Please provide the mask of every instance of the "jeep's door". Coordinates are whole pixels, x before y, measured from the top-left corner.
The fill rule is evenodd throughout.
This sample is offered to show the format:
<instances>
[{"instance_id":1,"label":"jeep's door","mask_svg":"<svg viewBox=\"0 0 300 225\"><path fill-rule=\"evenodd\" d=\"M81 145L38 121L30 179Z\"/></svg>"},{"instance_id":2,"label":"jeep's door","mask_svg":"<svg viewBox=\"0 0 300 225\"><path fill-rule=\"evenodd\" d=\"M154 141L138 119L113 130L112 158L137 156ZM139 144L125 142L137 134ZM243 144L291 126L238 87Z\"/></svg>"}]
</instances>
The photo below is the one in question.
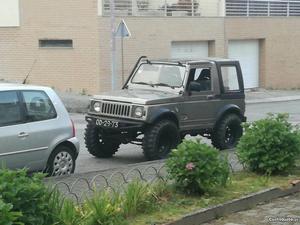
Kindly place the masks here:
<instances>
[{"instance_id":1,"label":"jeep's door","mask_svg":"<svg viewBox=\"0 0 300 225\"><path fill-rule=\"evenodd\" d=\"M0 94L0 166L12 169L21 168L25 166L26 162L24 159L24 155L30 149L28 138L28 132L26 124L24 122L24 116L22 108L20 102L20 97L17 91L1 91Z\"/></svg>"},{"instance_id":2,"label":"jeep's door","mask_svg":"<svg viewBox=\"0 0 300 225\"><path fill-rule=\"evenodd\" d=\"M207 63L191 67L190 70L188 79L185 86L186 88L184 96L184 112L181 116L182 126L182 130L196 130L201 129L212 128L215 122L215 118L217 113L217 106L220 101L219 92L219 83L217 77L217 70L215 64Z\"/></svg>"},{"instance_id":3,"label":"jeep's door","mask_svg":"<svg viewBox=\"0 0 300 225\"><path fill-rule=\"evenodd\" d=\"M243 79L241 69L239 64L236 60L231 62L218 62L217 65L220 83L220 96L222 100L219 105L218 108L221 110L225 108L230 105L233 106L231 105L237 106L240 110L242 115L244 114L245 110L245 100L244 102L245 97Z\"/></svg>"}]
</instances>

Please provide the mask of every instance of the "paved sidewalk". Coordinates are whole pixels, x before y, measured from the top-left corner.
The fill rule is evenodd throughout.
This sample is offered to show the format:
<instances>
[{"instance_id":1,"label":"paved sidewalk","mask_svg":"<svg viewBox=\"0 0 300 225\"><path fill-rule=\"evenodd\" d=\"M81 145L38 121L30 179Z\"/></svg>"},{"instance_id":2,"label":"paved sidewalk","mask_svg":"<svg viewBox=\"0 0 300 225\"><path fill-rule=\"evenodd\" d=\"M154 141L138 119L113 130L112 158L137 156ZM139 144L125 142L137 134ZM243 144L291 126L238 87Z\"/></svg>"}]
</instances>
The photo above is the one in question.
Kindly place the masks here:
<instances>
[{"instance_id":1,"label":"paved sidewalk","mask_svg":"<svg viewBox=\"0 0 300 225\"><path fill-rule=\"evenodd\" d=\"M259 103L274 102L289 101L300 100L300 90L275 90L257 89L259 90L251 91L246 91L246 103L251 104Z\"/></svg>"},{"instance_id":2,"label":"paved sidewalk","mask_svg":"<svg viewBox=\"0 0 300 225\"><path fill-rule=\"evenodd\" d=\"M212 221L209 223L202 224L205 225L300 225L300 193L296 193L298 194L291 195L283 198L277 199L271 202L266 204L260 205L250 210L240 212L232 214L218 220Z\"/></svg>"},{"instance_id":3,"label":"paved sidewalk","mask_svg":"<svg viewBox=\"0 0 300 225\"><path fill-rule=\"evenodd\" d=\"M249 104L253 104L270 102L274 102L291 101L300 100L300 90L273 90L257 89L259 90L251 91L246 91L246 103ZM87 112L89 101L92 96L69 93L58 92L58 93L65 105L69 112L74 113L83 113Z\"/></svg>"}]
</instances>

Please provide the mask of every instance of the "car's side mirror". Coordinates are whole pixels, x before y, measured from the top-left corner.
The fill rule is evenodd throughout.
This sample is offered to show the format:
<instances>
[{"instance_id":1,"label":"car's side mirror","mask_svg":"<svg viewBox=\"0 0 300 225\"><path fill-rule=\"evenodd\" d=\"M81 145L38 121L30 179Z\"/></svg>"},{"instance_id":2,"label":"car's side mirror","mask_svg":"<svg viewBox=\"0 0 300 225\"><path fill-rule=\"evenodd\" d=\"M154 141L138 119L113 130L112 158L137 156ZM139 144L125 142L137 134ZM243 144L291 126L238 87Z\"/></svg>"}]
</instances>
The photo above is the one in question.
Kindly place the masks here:
<instances>
[{"instance_id":1,"label":"car's side mirror","mask_svg":"<svg viewBox=\"0 0 300 225\"><path fill-rule=\"evenodd\" d=\"M188 92L190 96L191 92L196 91L196 92L200 92L201 90L201 84L195 81L191 81L188 87Z\"/></svg>"}]
</instances>

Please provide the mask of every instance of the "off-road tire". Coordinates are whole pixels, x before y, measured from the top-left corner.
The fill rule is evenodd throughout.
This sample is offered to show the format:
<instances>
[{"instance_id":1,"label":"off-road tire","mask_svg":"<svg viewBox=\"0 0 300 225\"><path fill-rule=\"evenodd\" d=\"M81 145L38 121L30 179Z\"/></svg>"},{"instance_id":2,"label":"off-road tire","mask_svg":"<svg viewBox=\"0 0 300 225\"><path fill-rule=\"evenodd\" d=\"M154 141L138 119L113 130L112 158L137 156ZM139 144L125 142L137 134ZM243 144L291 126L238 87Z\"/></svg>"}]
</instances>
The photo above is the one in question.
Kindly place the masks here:
<instances>
[{"instance_id":1,"label":"off-road tire","mask_svg":"<svg viewBox=\"0 0 300 225\"><path fill-rule=\"evenodd\" d=\"M172 149L176 148L180 141L180 136L177 125L173 122L169 120L161 120L153 125L148 127L145 132L144 134L143 145L143 151L144 155L147 160L155 160L162 159L166 158L169 153Z\"/></svg>"},{"instance_id":2,"label":"off-road tire","mask_svg":"<svg viewBox=\"0 0 300 225\"><path fill-rule=\"evenodd\" d=\"M116 139L103 138L98 128L92 124L88 124L85 130L85 144L87 149L90 154L98 158L109 158L111 157L117 152L120 145L120 142L115 140Z\"/></svg>"},{"instance_id":3,"label":"off-road tire","mask_svg":"<svg viewBox=\"0 0 300 225\"><path fill-rule=\"evenodd\" d=\"M243 131L241 124L242 122L240 117L236 114L227 114L219 121L215 127L211 136L213 146L221 150L234 148L237 144L239 140L242 135ZM231 135L230 137L227 135Z\"/></svg>"},{"instance_id":4,"label":"off-road tire","mask_svg":"<svg viewBox=\"0 0 300 225\"><path fill-rule=\"evenodd\" d=\"M49 157L46 168L44 171L46 174L47 172L47 176L60 176L72 174L74 173L76 165L76 160L75 153L73 149L69 147L64 145L59 145L61 146L56 147ZM62 157L59 155L63 153L64 155L68 155L69 160L72 160L68 162L70 167L65 172L61 173L57 173L57 171L55 171L55 159L58 157Z\"/></svg>"}]
</instances>

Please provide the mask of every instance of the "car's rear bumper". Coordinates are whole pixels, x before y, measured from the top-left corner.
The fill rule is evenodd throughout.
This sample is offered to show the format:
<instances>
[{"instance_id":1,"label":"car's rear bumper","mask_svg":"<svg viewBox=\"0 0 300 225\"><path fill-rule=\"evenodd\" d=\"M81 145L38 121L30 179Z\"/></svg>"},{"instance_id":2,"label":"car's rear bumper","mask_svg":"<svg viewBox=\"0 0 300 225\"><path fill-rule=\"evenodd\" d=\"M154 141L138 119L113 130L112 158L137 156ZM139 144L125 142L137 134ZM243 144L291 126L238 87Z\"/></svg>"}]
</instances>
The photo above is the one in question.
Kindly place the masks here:
<instances>
[{"instance_id":1,"label":"car's rear bumper","mask_svg":"<svg viewBox=\"0 0 300 225\"><path fill-rule=\"evenodd\" d=\"M143 121L138 121L129 119L119 118L114 118L102 116L87 115L86 117L86 121L89 123L94 125L102 129L113 130L125 131L126 130L142 130L144 127L146 123ZM97 119L113 121L114 122L118 122L118 127L115 128L111 127L106 127L97 125L96 122Z\"/></svg>"},{"instance_id":2,"label":"car's rear bumper","mask_svg":"<svg viewBox=\"0 0 300 225\"><path fill-rule=\"evenodd\" d=\"M78 156L80 148L80 144L78 139L76 138L78 137L73 137L67 140L67 141L73 144L74 147L76 151L76 159Z\"/></svg>"}]
</instances>

